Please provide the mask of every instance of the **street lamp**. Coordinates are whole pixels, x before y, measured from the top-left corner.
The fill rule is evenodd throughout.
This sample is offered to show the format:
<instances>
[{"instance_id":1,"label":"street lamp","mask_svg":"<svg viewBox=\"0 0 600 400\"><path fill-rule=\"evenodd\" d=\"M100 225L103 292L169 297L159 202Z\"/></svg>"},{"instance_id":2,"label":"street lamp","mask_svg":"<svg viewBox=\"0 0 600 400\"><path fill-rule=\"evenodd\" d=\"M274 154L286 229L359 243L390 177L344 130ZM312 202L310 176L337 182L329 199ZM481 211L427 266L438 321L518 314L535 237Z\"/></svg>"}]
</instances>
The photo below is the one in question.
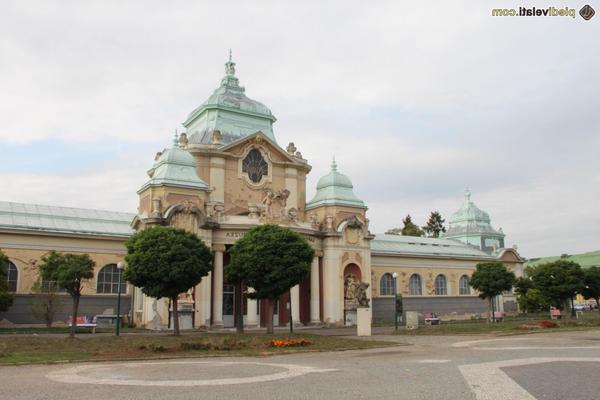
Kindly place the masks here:
<instances>
[{"instance_id":1,"label":"street lamp","mask_svg":"<svg viewBox=\"0 0 600 400\"><path fill-rule=\"evenodd\" d=\"M395 323L395 329L397 332L398 328L398 310L397 289L397 279L398 275L396 271L392 274L393 280L393 285L394 289L393 291L394 295Z\"/></svg>"},{"instance_id":2,"label":"street lamp","mask_svg":"<svg viewBox=\"0 0 600 400\"><path fill-rule=\"evenodd\" d=\"M117 265L117 268L119 272L118 277L118 290L116 320L116 336L120 336L120 327L121 323L120 318L120 310L121 296L122 274L123 271L125 266L124 262L120 261Z\"/></svg>"}]
</instances>

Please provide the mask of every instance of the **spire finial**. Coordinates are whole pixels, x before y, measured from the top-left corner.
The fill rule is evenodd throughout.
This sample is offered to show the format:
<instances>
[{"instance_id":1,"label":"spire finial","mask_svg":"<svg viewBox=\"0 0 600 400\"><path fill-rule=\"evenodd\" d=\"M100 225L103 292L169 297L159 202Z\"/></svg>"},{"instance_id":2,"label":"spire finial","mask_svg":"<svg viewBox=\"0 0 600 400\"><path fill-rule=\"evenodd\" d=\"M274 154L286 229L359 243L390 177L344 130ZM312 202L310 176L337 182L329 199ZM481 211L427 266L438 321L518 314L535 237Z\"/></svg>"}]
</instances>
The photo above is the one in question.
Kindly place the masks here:
<instances>
[{"instance_id":1,"label":"spire finial","mask_svg":"<svg viewBox=\"0 0 600 400\"><path fill-rule=\"evenodd\" d=\"M174 134L173 145L176 147L180 146L179 145L179 139L177 131L177 129L175 129Z\"/></svg>"},{"instance_id":2,"label":"spire finial","mask_svg":"<svg viewBox=\"0 0 600 400\"><path fill-rule=\"evenodd\" d=\"M333 171L337 171L337 164L335 160L335 156L334 154L331 166L331 170Z\"/></svg>"},{"instance_id":3,"label":"spire finial","mask_svg":"<svg viewBox=\"0 0 600 400\"><path fill-rule=\"evenodd\" d=\"M229 53L229 58L225 65L226 68L225 69L226 75L232 77L235 75L235 62L232 61L232 52L230 48Z\"/></svg>"},{"instance_id":4,"label":"spire finial","mask_svg":"<svg viewBox=\"0 0 600 400\"><path fill-rule=\"evenodd\" d=\"M465 195L465 201L470 202L471 194L471 193L468 187L465 190L464 197Z\"/></svg>"}]
</instances>

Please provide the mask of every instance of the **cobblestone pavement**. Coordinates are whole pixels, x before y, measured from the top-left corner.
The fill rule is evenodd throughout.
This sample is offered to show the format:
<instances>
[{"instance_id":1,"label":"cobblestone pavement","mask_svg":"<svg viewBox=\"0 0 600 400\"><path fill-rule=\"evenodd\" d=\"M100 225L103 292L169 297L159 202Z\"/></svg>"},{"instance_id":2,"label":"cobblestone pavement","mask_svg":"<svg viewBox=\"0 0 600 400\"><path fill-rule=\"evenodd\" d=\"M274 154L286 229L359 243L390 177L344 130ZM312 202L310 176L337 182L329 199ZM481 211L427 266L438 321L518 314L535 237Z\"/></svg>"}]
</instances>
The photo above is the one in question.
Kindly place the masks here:
<instances>
[{"instance_id":1,"label":"cobblestone pavement","mask_svg":"<svg viewBox=\"0 0 600 400\"><path fill-rule=\"evenodd\" d=\"M400 336L381 334L372 338L400 342L403 346L369 350L323 353L311 353L265 357L210 358L138 362L85 363L0 367L0 399L12 400L61 399L135 399L394 399L552 399L600 399L600 331L576 332L559 332L503 337L479 336ZM345 331L327 333L343 335Z\"/></svg>"}]
</instances>

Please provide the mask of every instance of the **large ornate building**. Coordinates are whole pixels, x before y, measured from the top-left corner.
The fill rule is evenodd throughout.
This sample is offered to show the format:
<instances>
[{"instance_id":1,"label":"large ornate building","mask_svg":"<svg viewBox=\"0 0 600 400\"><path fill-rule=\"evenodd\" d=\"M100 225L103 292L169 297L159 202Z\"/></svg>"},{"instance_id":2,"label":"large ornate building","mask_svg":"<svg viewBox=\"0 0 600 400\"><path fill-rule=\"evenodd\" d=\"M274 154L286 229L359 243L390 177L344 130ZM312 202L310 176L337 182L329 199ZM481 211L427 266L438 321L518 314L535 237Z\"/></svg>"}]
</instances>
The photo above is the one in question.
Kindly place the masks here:
<instances>
[{"instance_id":1,"label":"large ornate building","mask_svg":"<svg viewBox=\"0 0 600 400\"><path fill-rule=\"evenodd\" d=\"M30 307L37 264L49 250L89 253L97 265L94 279L88 283L81 306L83 314L113 314L120 273L116 265L125 255L124 242L133 232L157 224L183 228L198 235L214 252L213 271L196 286L182 295L179 304L183 327L227 327L233 325L235 296L243 295L244 320L247 327L265 323L265 305L250 299L237 291L224 279L224 269L229 261L227 250L252 227L264 223L277 223L299 232L316 249L309 276L280 299L276 308L275 323L288 323L288 304L290 300L294 322L298 324L353 324L357 302L351 290L355 283L367 282L375 321L393 319L393 296L396 291L404 296L405 310L430 311L445 316L463 317L486 312L486 304L478 298L469 285L469 278L478 262L500 259L518 274L522 273L522 259L514 248L504 248L504 234L491 228L489 214L477 209L467 193L463 207L451 217L448 233L442 239L371 234L365 203L354 194L351 180L339 171L334 160L329 172L319 179L315 196L306 201L306 177L312 168L292 142L283 148L276 140L273 130L274 116L266 106L247 97L235 74L235 62L226 62L226 73L220 85L208 99L189 114L183 125L186 129L170 147L157 154L145 184L138 190L139 206L136 214L0 202L0 247L9 257L9 285L16 293L15 305L0 317L6 323L35 323ZM123 285L126 308L136 325L162 330L171 326L171 305L168 300L145 297L139 288ZM509 294L499 299L499 308L514 309L514 299ZM68 317L65 310L59 319Z\"/></svg>"}]
</instances>

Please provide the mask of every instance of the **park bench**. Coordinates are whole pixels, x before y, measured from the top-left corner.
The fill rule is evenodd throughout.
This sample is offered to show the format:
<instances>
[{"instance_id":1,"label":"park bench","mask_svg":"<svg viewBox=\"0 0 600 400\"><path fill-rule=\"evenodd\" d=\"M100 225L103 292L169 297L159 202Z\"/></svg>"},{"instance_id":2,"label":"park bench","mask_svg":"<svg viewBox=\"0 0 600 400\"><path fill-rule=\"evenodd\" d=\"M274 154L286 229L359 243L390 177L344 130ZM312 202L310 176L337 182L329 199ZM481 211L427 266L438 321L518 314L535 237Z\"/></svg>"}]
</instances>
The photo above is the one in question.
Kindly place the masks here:
<instances>
[{"instance_id":1,"label":"park bench","mask_svg":"<svg viewBox=\"0 0 600 400\"><path fill-rule=\"evenodd\" d=\"M554 307L551 307L550 310L550 314L551 320L557 319L561 319L561 311L558 309Z\"/></svg>"},{"instance_id":2,"label":"park bench","mask_svg":"<svg viewBox=\"0 0 600 400\"><path fill-rule=\"evenodd\" d=\"M95 334L97 325L96 320L96 318L91 316L78 316L76 319L76 327L91 328L93 334ZM70 316L69 319L69 326L72 326L72 316Z\"/></svg>"},{"instance_id":3,"label":"park bench","mask_svg":"<svg viewBox=\"0 0 600 400\"><path fill-rule=\"evenodd\" d=\"M440 322L440 320L435 313L431 312L427 312L425 313L424 314L424 321L426 325L438 325Z\"/></svg>"}]
</instances>

